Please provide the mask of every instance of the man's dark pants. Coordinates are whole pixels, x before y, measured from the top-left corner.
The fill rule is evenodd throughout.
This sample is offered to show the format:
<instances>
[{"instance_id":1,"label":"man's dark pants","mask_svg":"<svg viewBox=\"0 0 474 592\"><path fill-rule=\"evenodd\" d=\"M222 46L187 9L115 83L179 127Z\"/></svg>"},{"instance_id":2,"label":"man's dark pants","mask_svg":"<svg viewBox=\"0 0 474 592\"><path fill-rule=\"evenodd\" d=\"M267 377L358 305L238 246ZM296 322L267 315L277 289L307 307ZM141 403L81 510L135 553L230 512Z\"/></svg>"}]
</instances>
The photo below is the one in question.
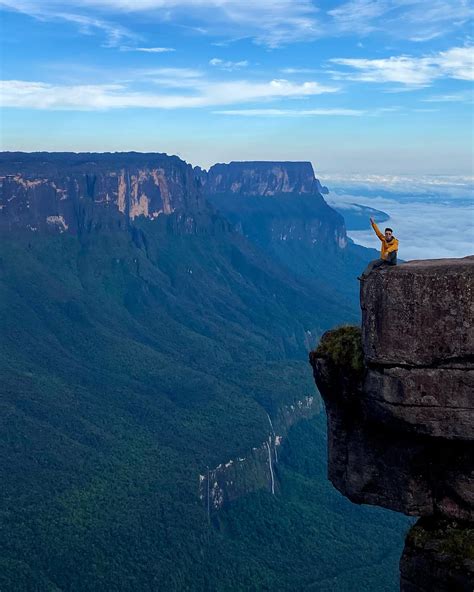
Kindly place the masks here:
<instances>
[{"instance_id":1,"label":"man's dark pants","mask_svg":"<svg viewBox=\"0 0 474 592\"><path fill-rule=\"evenodd\" d=\"M368 276L371 272L380 267L391 266L396 265L396 261L395 263L380 258L370 262L367 267L364 271L361 276L362 277L364 278Z\"/></svg>"}]
</instances>

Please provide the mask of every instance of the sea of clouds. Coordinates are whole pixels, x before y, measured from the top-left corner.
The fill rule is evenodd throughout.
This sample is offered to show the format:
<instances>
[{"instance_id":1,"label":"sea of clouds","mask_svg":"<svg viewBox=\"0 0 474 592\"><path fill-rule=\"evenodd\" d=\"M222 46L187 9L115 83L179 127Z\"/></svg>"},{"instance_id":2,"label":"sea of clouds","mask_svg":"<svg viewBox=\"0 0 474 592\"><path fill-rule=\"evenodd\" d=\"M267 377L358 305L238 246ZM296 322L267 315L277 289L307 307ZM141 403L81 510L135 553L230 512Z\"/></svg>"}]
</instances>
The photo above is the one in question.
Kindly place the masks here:
<instances>
[{"instance_id":1,"label":"sea of clouds","mask_svg":"<svg viewBox=\"0 0 474 592\"><path fill-rule=\"evenodd\" d=\"M381 223L382 229L386 226L393 227L394 235L400 240L399 257L406 260L416 259L462 257L474 254L474 176L424 176L420 177L398 176L320 175L320 181L328 186L330 193L325 198L328 203L342 209L353 208L355 203L381 210L390 216L389 220ZM349 236L358 244L379 249L380 243L367 221L367 230L348 231Z\"/></svg>"}]
</instances>

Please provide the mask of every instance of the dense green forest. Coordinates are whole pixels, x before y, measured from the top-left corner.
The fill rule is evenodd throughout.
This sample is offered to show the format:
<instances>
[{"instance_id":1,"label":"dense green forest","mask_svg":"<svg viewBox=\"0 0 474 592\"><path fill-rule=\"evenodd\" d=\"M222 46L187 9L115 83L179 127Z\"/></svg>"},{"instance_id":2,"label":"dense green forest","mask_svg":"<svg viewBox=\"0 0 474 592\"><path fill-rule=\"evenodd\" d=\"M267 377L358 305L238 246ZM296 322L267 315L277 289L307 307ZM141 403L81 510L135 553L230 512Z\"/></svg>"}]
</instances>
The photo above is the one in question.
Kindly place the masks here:
<instances>
[{"instance_id":1,"label":"dense green forest","mask_svg":"<svg viewBox=\"0 0 474 592\"><path fill-rule=\"evenodd\" d=\"M86 236L25 234L5 235L1 241L0 270L1 335L0 552L0 591L287 590L397 590L398 560L408 520L379 509L355 507L336 492L326 479L325 419L322 414L293 426L285 440L276 469L277 496L260 489L209 517L198 495L198 477L206 469L246 453L266 440L269 430L267 411L274 418L282 405L290 405L307 393L316 394L307 357L308 339L315 343L321 333L335 323L358 320L350 295L340 298L323 283L290 275L238 235L174 235L146 220L130 232L91 232Z\"/></svg>"}]
</instances>

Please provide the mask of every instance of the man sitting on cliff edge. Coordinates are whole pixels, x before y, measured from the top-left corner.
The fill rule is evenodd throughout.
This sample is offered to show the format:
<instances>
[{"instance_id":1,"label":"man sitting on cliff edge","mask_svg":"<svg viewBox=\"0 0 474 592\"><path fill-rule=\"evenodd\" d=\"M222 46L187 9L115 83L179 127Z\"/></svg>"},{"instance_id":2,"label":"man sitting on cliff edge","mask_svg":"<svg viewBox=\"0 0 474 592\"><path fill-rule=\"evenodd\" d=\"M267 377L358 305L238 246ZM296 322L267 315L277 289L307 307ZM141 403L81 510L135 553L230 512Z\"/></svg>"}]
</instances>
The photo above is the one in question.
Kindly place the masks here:
<instances>
[{"instance_id":1,"label":"man sitting on cliff edge","mask_svg":"<svg viewBox=\"0 0 474 592\"><path fill-rule=\"evenodd\" d=\"M393 232L391 228L386 228L383 235L372 217L370 219L371 225L381 242L381 254L380 258L370 262L362 274L358 279L363 280L375 269L384 266L397 264L397 254L399 241L393 236Z\"/></svg>"}]
</instances>

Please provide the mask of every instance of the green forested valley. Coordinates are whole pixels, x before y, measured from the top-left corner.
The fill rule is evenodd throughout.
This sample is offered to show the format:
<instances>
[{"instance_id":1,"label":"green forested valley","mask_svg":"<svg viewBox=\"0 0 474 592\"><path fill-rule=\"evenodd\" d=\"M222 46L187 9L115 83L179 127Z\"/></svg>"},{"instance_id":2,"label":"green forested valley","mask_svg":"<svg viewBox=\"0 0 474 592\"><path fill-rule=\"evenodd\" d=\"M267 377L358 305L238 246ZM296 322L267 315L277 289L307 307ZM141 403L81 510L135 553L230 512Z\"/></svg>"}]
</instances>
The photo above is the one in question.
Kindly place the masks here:
<instances>
[{"instance_id":1,"label":"green forested valley","mask_svg":"<svg viewBox=\"0 0 474 592\"><path fill-rule=\"evenodd\" d=\"M275 468L276 492L257 488L208 516L205 500L199 499L199 475L221 463L244 456L267 440L270 430L267 414L276 421L280 410L309 395L317 397L306 352L326 329L338 323L357 321L358 313L350 292L342 296L322 278L293 274L236 232L181 234L144 219L130 231L95 230L82 234L3 233L0 254L1 352L0 537L0 588L1 592L241 590L396 591L399 557L408 520L381 510L354 506L337 493L326 479L325 417L321 413L295 423L283 440Z\"/></svg>"}]
</instances>

